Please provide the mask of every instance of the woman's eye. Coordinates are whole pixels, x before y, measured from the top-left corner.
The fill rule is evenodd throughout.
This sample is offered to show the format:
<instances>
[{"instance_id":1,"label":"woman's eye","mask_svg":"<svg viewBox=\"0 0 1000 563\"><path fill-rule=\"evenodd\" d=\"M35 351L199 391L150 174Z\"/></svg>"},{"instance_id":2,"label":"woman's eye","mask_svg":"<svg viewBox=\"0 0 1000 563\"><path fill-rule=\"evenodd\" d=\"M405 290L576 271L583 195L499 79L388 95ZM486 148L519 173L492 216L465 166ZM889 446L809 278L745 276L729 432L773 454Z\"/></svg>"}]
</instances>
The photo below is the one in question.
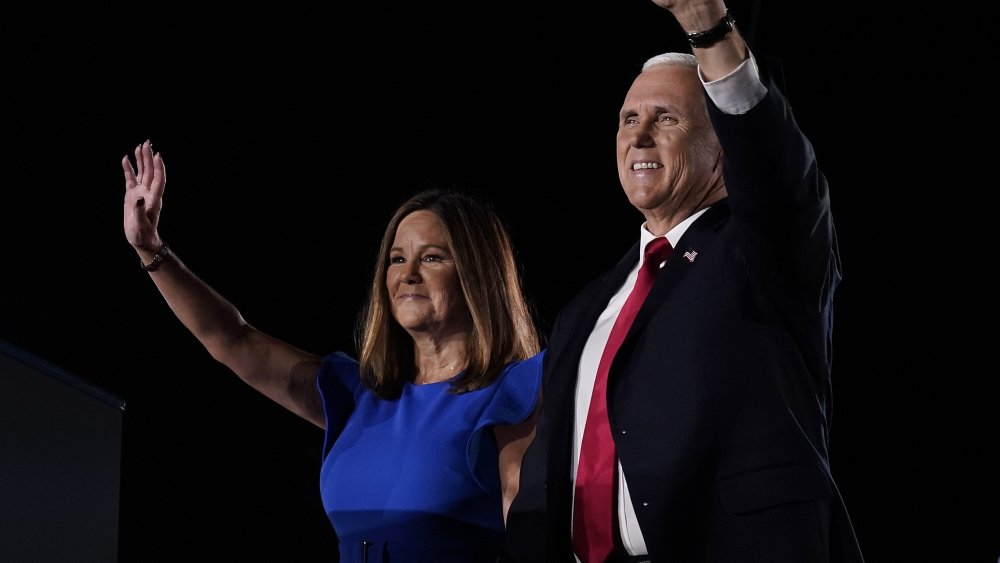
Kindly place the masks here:
<instances>
[{"instance_id":1,"label":"woman's eye","mask_svg":"<svg viewBox=\"0 0 1000 563\"><path fill-rule=\"evenodd\" d=\"M423 257L423 261L428 262L438 262L442 261L442 257L438 255L428 255Z\"/></svg>"},{"instance_id":2,"label":"woman's eye","mask_svg":"<svg viewBox=\"0 0 1000 563\"><path fill-rule=\"evenodd\" d=\"M401 264L405 262L405 259L401 256L391 256L389 260L390 264Z\"/></svg>"}]
</instances>

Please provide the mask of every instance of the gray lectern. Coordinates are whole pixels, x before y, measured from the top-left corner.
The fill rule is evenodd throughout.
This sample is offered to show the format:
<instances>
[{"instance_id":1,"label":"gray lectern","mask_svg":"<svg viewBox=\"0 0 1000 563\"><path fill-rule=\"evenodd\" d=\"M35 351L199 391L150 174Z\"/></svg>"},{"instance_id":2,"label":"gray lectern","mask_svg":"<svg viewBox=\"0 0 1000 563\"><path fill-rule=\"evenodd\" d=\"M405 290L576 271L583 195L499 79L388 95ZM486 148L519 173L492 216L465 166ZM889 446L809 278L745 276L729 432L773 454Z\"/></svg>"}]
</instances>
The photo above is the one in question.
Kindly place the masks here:
<instances>
[{"instance_id":1,"label":"gray lectern","mask_svg":"<svg viewBox=\"0 0 1000 563\"><path fill-rule=\"evenodd\" d=\"M0 339L0 561L13 563L82 562L112 563L118 561L119 503L123 414L123 401L75 376Z\"/></svg>"}]
</instances>

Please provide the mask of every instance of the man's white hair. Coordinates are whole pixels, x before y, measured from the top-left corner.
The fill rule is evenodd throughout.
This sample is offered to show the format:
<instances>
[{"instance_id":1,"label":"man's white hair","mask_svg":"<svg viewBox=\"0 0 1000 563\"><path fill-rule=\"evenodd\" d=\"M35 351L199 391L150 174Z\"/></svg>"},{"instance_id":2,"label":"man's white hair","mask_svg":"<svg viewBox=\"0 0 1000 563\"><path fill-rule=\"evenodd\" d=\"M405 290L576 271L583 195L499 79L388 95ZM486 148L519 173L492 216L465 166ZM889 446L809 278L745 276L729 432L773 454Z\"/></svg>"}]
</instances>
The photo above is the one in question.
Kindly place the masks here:
<instances>
[{"instance_id":1,"label":"man's white hair","mask_svg":"<svg viewBox=\"0 0 1000 563\"><path fill-rule=\"evenodd\" d=\"M696 59L693 54L674 52L670 52L657 55L650 58L642 65L642 72L650 67L661 64L668 64L684 66L688 66L693 68L697 68L698 64Z\"/></svg>"}]
</instances>

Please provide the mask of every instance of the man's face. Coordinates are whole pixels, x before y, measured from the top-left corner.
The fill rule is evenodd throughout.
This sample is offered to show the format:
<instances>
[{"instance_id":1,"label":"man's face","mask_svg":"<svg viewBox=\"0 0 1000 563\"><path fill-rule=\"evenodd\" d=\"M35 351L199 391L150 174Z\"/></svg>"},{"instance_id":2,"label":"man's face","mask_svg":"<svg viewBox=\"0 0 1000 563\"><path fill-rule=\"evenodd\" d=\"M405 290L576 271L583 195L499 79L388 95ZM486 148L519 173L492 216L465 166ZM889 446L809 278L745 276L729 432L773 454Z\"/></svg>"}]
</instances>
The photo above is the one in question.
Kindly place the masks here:
<instances>
[{"instance_id":1,"label":"man's face","mask_svg":"<svg viewBox=\"0 0 1000 563\"><path fill-rule=\"evenodd\" d=\"M627 94L620 113L617 137L617 162L620 181L630 202L649 219L687 210L703 201L709 190L720 181L721 173L719 144L706 110L703 87L694 68L671 64L662 64L651 67L637 76Z\"/></svg>"}]
</instances>

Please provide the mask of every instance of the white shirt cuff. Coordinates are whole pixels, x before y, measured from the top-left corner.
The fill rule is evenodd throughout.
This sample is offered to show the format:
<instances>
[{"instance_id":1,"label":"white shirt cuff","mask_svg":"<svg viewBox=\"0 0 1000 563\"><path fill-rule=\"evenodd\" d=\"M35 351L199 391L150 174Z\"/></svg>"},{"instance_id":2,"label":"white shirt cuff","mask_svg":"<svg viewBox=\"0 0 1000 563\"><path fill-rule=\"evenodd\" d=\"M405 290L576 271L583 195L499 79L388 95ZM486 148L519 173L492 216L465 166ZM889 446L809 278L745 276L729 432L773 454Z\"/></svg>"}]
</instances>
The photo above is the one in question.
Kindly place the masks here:
<instances>
[{"instance_id":1,"label":"white shirt cuff","mask_svg":"<svg viewBox=\"0 0 1000 563\"><path fill-rule=\"evenodd\" d=\"M699 75L708 95L718 108L724 113L732 115L740 115L749 111L767 94L767 90L761 81L758 67L752 53L749 53L749 57L728 75L710 82L706 82L699 69Z\"/></svg>"}]
</instances>

